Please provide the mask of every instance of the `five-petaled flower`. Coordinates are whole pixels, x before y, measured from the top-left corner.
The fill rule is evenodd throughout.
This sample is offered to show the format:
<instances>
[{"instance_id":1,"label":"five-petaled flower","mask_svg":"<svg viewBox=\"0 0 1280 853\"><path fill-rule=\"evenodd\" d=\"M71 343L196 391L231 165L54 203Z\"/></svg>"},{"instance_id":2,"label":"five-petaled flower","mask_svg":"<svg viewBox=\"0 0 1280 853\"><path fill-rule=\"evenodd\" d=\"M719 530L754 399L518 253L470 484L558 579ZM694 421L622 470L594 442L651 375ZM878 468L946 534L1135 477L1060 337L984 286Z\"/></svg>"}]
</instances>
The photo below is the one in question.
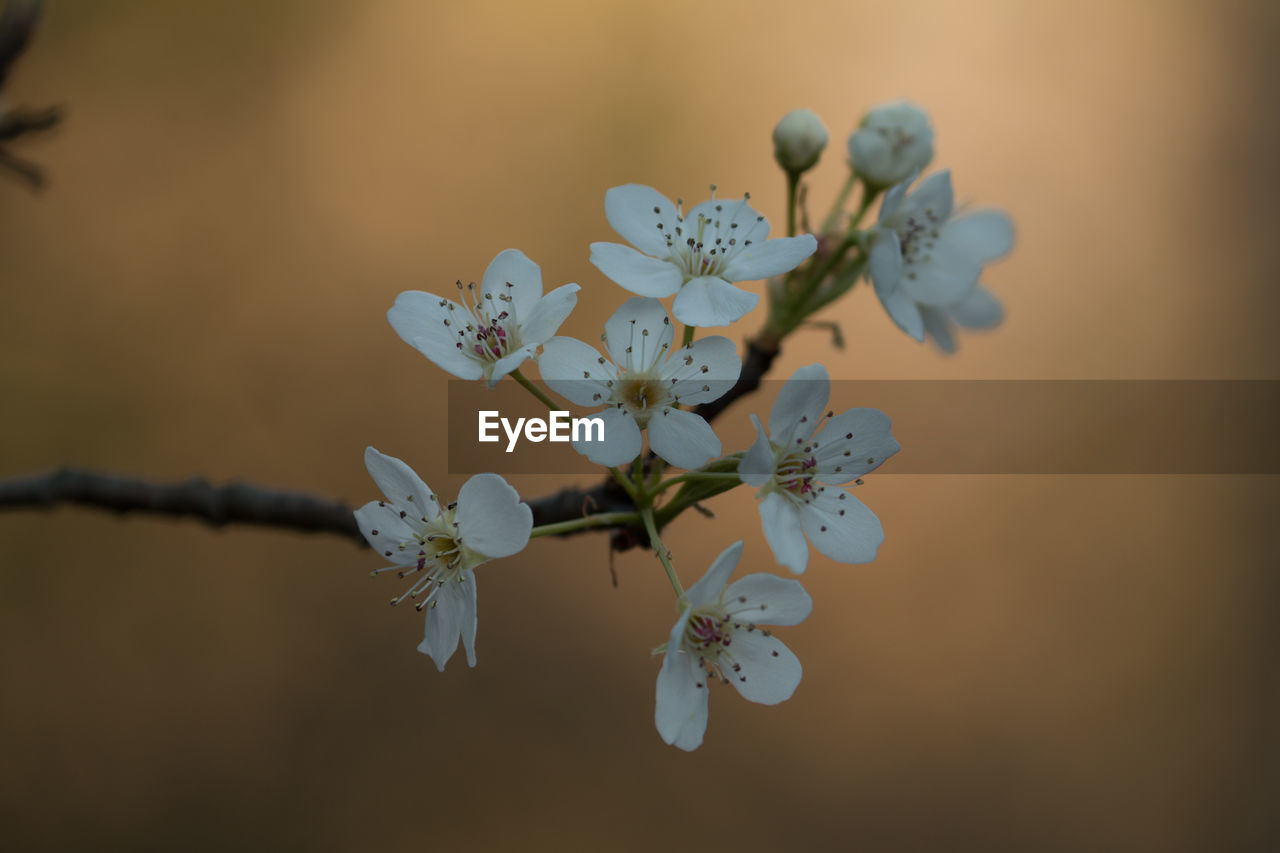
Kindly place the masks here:
<instances>
[{"instance_id":1,"label":"five-petaled flower","mask_svg":"<svg viewBox=\"0 0 1280 853\"><path fill-rule=\"evenodd\" d=\"M641 431L647 429L651 450L671 464L693 470L720 454L721 442L702 417L680 406L713 401L728 391L738 379L742 363L733 342L723 336L708 336L673 351L674 328L663 306L656 298L635 297L626 301L605 324L604 344L612 362L591 346L570 337L556 337L547 342L537 364L544 381L559 394L580 406L603 406L604 441L574 441L574 447L597 464L616 466L632 461L641 451Z\"/></svg>"},{"instance_id":2,"label":"five-petaled flower","mask_svg":"<svg viewBox=\"0 0 1280 853\"><path fill-rule=\"evenodd\" d=\"M732 282L753 281L788 273L816 251L817 243L812 234L768 240L770 224L748 204L748 197L732 202L713 197L683 213L683 202L674 204L651 187L632 184L608 189L605 200L606 217L614 230L636 248L609 242L592 243L590 261L614 282L639 295L660 298L676 294L671 313L683 324L693 326L724 326L741 318L756 306L760 297L734 286Z\"/></svg>"},{"instance_id":3,"label":"five-petaled flower","mask_svg":"<svg viewBox=\"0 0 1280 853\"><path fill-rule=\"evenodd\" d=\"M655 724L664 741L690 752L701 744L707 724L709 683L716 678L733 685L745 699L772 706L790 698L802 677L802 666L796 656L763 625L796 625L811 613L812 600L799 582L761 573L745 576L726 588L726 584L741 556L743 544L740 540L721 553L701 580L686 592L687 604L670 632L663 664L657 679Z\"/></svg>"},{"instance_id":4,"label":"five-petaled flower","mask_svg":"<svg viewBox=\"0 0 1280 853\"><path fill-rule=\"evenodd\" d=\"M519 250L507 249L496 256L487 269L479 287L457 283L460 303L420 291L401 292L386 317L400 337L444 370L461 379L486 379L490 386L515 369L557 331L577 303L578 284L566 284L543 296L541 269Z\"/></svg>"},{"instance_id":5,"label":"five-petaled flower","mask_svg":"<svg viewBox=\"0 0 1280 853\"><path fill-rule=\"evenodd\" d=\"M771 411L767 435L756 415L751 416L759 437L739 463L738 472L743 482L757 489L763 530L778 562L797 574L805 571L809 554L805 536L828 558L845 563L871 562L885 537L877 516L852 494L832 486L848 483L877 468L901 448L891 434L889 417L877 409L853 408L837 416L825 411L831 387L826 369L820 363L800 368L785 384Z\"/></svg>"},{"instance_id":6,"label":"five-petaled flower","mask_svg":"<svg viewBox=\"0 0 1280 853\"><path fill-rule=\"evenodd\" d=\"M927 330L933 333L945 351L951 339L944 322L948 315L963 325L983 328L1000 322L999 306L990 295L976 297L983 265L1004 256L1012 247L1014 239L1012 223L1002 210L982 210L957 217L953 216L953 196L949 170L941 171L926 178L908 195L909 180L892 188L885 196L868 256L868 272L878 297L894 322L915 340L924 341Z\"/></svg>"},{"instance_id":7,"label":"five-petaled flower","mask_svg":"<svg viewBox=\"0 0 1280 853\"><path fill-rule=\"evenodd\" d=\"M475 641L477 626L476 583L472 569L492 559L509 556L521 551L529 541L533 512L500 476L490 473L476 474L462 486L456 503L442 506L434 493L405 462L368 447L365 455L366 467L387 500L370 502L355 512L358 525L369 544L394 565L373 572L398 571L400 577L415 577L414 585L392 601L393 606L409 598L421 598L416 609L426 610L425 637L417 650L431 657L441 672L462 638L469 666L476 666Z\"/></svg>"}]
</instances>

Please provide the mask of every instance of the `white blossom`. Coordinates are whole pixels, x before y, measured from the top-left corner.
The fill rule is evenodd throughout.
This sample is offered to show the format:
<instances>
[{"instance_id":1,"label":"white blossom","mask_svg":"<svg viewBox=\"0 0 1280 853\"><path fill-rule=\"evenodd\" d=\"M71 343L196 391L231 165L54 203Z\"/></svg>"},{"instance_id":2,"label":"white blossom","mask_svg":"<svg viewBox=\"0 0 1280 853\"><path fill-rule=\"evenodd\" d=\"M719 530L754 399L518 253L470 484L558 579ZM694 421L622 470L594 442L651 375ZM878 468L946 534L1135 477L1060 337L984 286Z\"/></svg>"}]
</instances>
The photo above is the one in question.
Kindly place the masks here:
<instances>
[{"instance_id":1,"label":"white blossom","mask_svg":"<svg viewBox=\"0 0 1280 853\"><path fill-rule=\"evenodd\" d=\"M1004 256L1012 247L1014 239L1012 223L1006 214L997 210L981 210L959 216L953 215L953 196L949 170L930 175L908 194L907 181L894 187L884 198L868 255L868 272L877 295L894 322L917 341L926 339L926 311L939 308L930 321L939 330L944 315L971 320L978 328L998 324L1001 313L990 305L986 297L974 297L983 265Z\"/></svg>"},{"instance_id":2,"label":"white blossom","mask_svg":"<svg viewBox=\"0 0 1280 853\"><path fill-rule=\"evenodd\" d=\"M852 167L856 174L873 187L883 188L895 185L924 169L932 159L934 134L926 112L908 101L896 101L875 107L868 111L857 130L848 138L847 147Z\"/></svg>"},{"instance_id":3,"label":"white blossom","mask_svg":"<svg viewBox=\"0 0 1280 853\"><path fill-rule=\"evenodd\" d=\"M368 543L393 565L373 572L399 571L399 577L414 577L413 585L390 603L396 605L408 598L421 599L416 606L419 611L426 610L425 637L417 650L431 657L441 672L462 639L469 666L476 665L475 642L477 627L476 585L473 570L487 561L521 552L529 540L532 524L532 510L500 476L490 473L475 475L464 484L455 503L443 507L434 493L405 462L369 447L365 455L366 467L387 500L368 503L355 512L357 522Z\"/></svg>"},{"instance_id":4,"label":"white blossom","mask_svg":"<svg viewBox=\"0 0 1280 853\"><path fill-rule=\"evenodd\" d=\"M682 200L675 205L651 187L632 184L608 189L605 200L606 217L615 231L635 247L607 242L591 243L591 262L606 276L634 294L659 298L676 294L671 313L683 324L693 326L724 326L741 318L756 306L760 296L735 287L733 283L765 279L791 271L816 251L817 243L812 234L769 240L770 223L747 204L749 196L734 202L713 198L684 212Z\"/></svg>"},{"instance_id":5,"label":"white blossom","mask_svg":"<svg viewBox=\"0 0 1280 853\"><path fill-rule=\"evenodd\" d=\"M679 349L672 350L674 330L667 312L656 298L634 297L623 304L606 323L603 339L608 358L586 343L565 336L548 340L538 362L542 379L556 392L579 406L603 406L604 441L573 441L574 447L596 464L612 466L628 463L641 452L641 431L647 429L651 450L674 466L696 469L721 453L721 442L704 419L686 407L717 399L737 382L742 364L733 342L722 336L707 336Z\"/></svg>"},{"instance_id":6,"label":"white blossom","mask_svg":"<svg viewBox=\"0 0 1280 853\"><path fill-rule=\"evenodd\" d=\"M716 678L733 685L744 698L761 704L774 705L790 698L802 678L802 667L797 657L763 625L794 625L803 621L812 611L812 600L799 582L762 573L745 576L726 588L726 584L741 556L743 544L740 540L721 553L701 580L687 591L688 603L670 633L656 687L655 725L665 742L690 752L700 746L707 726L709 682Z\"/></svg>"},{"instance_id":7,"label":"white blossom","mask_svg":"<svg viewBox=\"0 0 1280 853\"><path fill-rule=\"evenodd\" d=\"M486 379L490 386L515 369L557 331L577 303L578 284L566 284L543 296L541 269L520 251L512 248L498 254L486 270L478 290L474 283L465 286L457 281L459 302L419 291L403 291L387 314L388 320L400 337L444 370L461 379Z\"/></svg>"},{"instance_id":8,"label":"white blossom","mask_svg":"<svg viewBox=\"0 0 1280 853\"><path fill-rule=\"evenodd\" d=\"M1000 325L1004 316L1004 309L999 300L980 283L966 299L956 304L944 307L920 305L925 336L933 340L940 350L949 354L955 352L957 346L955 338L956 327L972 330L985 330Z\"/></svg>"},{"instance_id":9,"label":"white blossom","mask_svg":"<svg viewBox=\"0 0 1280 853\"><path fill-rule=\"evenodd\" d=\"M890 420L881 410L855 407L837 416L826 412L831 387L825 366L814 364L798 369L783 387L771 411L767 434L756 415L751 416L759 437L738 464L739 477L756 489L764 533L778 563L799 574L806 570L809 552L806 537L824 556L842 563L864 563L872 561L885 537L879 520L858 498L836 486L854 481L876 468L901 448L890 432Z\"/></svg>"},{"instance_id":10,"label":"white blossom","mask_svg":"<svg viewBox=\"0 0 1280 853\"><path fill-rule=\"evenodd\" d=\"M776 126L773 132L773 140L775 148L775 159L784 170L797 173L806 171L816 165L829 140L828 131L818 115L807 109L796 109L786 114Z\"/></svg>"}]
</instances>

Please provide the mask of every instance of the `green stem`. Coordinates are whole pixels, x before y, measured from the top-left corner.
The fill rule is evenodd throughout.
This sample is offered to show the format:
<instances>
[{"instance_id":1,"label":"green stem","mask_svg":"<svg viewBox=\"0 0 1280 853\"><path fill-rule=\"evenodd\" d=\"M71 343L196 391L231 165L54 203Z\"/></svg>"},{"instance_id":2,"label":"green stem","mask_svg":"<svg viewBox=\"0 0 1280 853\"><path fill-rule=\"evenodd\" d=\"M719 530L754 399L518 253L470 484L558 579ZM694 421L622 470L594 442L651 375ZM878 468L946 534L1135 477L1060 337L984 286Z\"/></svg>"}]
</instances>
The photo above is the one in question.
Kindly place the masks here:
<instances>
[{"instance_id":1,"label":"green stem","mask_svg":"<svg viewBox=\"0 0 1280 853\"><path fill-rule=\"evenodd\" d=\"M684 325L682 346L689 346L694 340L696 332L696 327L688 325Z\"/></svg>"},{"instance_id":2,"label":"green stem","mask_svg":"<svg viewBox=\"0 0 1280 853\"><path fill-rule=\"evenodd\" d=\"M688 600L673 567L667 550L659 536L653 513L652 506L641 509L640 515L645 527L654 550L665 570L669 581L679 601L680 607L684 610L688 605Z\"/></svg>"},{"instance_id":3,"label":"green stem","mask_svg":"<svg viewBox=\"0 0 1280 853\"><path fill-rule=\"evenodd\" d=\"M640 520L639 514L634 512L614 512L591 515L576 519L534 527L530 535L534 538L544 536L551 536L602 527L613 527L633 524Z\"/></svg>"},{"instance_id":4,"label":"green stem","mask_svg":"<svg viewBox=\"0 0 1280 853\"><path fill-rule=\"evenodd\" d=\"M656 495L670 487L681 483L702 480L740 480L738 473L722 473L693 471L673 477L658 484L651 492Z\"/></svg>"},{"instance_id":5,"label":"green stem","mask_svg":"<svg viewBox=\"0 0 1280 853\"><path fill-rule=\"evenodd\" d=\"M557 406L546 393L536 386L533 382L523 375L521 371L517 368L509 374L513 379L527 390L546 406L549 411L558 410Z\"/></svg>"},{"instance_id":6,"label":"green stem","mask_svg":"<svg viewBox=\"0 0 1280 853\"><path fill-rule=\"evenodd\" d=\"M856 229L871 206L880 195L881 189L872 189L863 184L863 192L860 205L850 222L849 226L851 231Z\"/></svg>"},{"instance_id":7,"label":"green stem","mask_svg":"<svg viewBox=\"0 0 1280 853\"><path fill-rule=\"evenodd\" d=\"M831 209L823 223L820 233L824 234L832 230L838 221L849 196L857 180L857 176L851 170L848 178L836 198Z\"/></svg>"},{"instance_id":8,"label":"green stem","mask_svg":"<svg viewBox=\"0 0 1280 853\"><path fill-rule=\"evenodd\" d=\"M787 175L787 236L795 236L796 232L797 204L800 173L788 170Z\"/></svg>"},{"instance_id":9,"label":"green stem","mask_svg":"<svg viewBox=\"0 0 1280 853\"><path fill-rule=\"evenodd\" d=\"M639 494L637 488L631 481L627 475L619 468L615 466L610 466L608 470L614 478L632 499L635 502L639 503Z\"/></svg>"}]
</instances>

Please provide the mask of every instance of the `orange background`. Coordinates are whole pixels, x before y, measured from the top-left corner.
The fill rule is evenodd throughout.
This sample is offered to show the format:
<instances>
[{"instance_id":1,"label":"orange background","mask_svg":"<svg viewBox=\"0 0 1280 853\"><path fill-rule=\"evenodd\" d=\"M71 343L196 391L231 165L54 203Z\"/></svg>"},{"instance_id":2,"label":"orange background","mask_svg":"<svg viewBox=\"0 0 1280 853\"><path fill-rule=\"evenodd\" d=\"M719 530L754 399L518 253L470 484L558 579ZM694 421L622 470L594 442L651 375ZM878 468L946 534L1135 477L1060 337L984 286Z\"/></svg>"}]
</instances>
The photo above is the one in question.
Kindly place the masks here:
<instances>
[{"instance_id":1,"label":"orange background","mask_svg":"<svg viewBox=\"0 0 1280 853\"><path fill-rule=\"evenodd\" d=\"M782 221L783 183L771 161L770 129L786 110L807 105L825 118L834 140L811 183L821 212L843 177L843 139L868 105L905 95L929 108L938 130L937 166L953 168L958 197L1011 210L1020 231L1016 253L984 277L1008 306L1008 323L946 359L900 335L863 288L833 309L850 345L840 353L817 331L789 340L776 376L821 358L836 378L1276 378L1276 8L1270 3L815 3L385 2L55 3L7 91L10 102L68 105L65 127L17 149L48 167L53 185L39 197L0 183L0 477L71 463L164 478L246 479L365 501L375 495L360 458L366 443L407 459L442 494L462 481L445 475L444 375L396 338L383 316L399 291L477 278L497 251L515 245L542 265L546 286L582 282L580 305L563 331L591 341L625 294L587 263L589 241L615 239L602 214L606 187L636 181L697 201L712 181ZM421 617L385 607L398 583L366 576L377 557L335 538L66 511L0 514L0 825L17 850L32 847L403 849L958 848L1185 850L1258 847L1275 838L1276 478L1261 477L895 477L890 464L858 493L882 518L888 539L874 565L844 567L816 557L804 581L817 603L811 619L781 633L806 666L793 700L769 709L716 690L705 747L690 756L664 746L652 727L655 658L674 616L666 580L649 554L618 555L619 590L610 588L604 536L543 543L480 570L479 668L455 659L442 676L416 651ZM746 538L745 571L774 571L747 489L673 525L668 543L687 582L733 539ZM512 482L530 496L566 481L528 476Z\"/></svg>"}]
</instances>

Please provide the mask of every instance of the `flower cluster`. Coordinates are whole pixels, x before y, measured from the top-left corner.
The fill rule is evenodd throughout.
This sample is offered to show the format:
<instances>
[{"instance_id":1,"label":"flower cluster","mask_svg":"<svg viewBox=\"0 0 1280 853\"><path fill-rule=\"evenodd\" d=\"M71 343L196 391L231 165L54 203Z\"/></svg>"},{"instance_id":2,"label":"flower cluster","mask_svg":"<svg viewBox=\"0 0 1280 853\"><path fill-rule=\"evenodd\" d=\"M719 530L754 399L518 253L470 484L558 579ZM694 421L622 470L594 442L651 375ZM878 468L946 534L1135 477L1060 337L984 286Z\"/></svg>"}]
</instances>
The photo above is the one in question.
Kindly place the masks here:
<instances>
[{"instance_id":1,"label":"flower cluster","mask_svg":"<svg viewBox=\"0 0 1280 853\"><path fill-rule=\"evenodd\" d=\"M452 376L494 385L508 375L553 409L558 407L546 389L601 419L604 437L578 436L572 445L627 494L629 509L540 518L496 472L471 477L452 502L443 503L406 463L369 447L365 466L385 497L359 508L355 519L367 540L390 564L374 573L395 572L410 583L391 603L413 600L426 617L421 650L442 670L461 642L470 666L476 665L476 569L493 559L515 556L535 537L599 530L627 531L621 541L647 541L673 588L678 616L663 646L656 688L655 724L663 741L689 751L704 740L711 683L728 684L749 701L772 705L790 698L802 678L801 662L766 626L795 626L809 616L813 602L799 581L759 571L729 582L745 550L741 540L725 549L698 582L685 590L661 531L683 512L741 484L755 489L764 537L777 565L797 575L809 568L810 545L829 560L849 564L872 562L885 537L879 518L849 490L900 450L885 413L868 408L828 409L833 391L826 366L814 363L796 370L777 396L765 424L749 412L758 437L750 447L726 454L709 420L757 386L784 339L866 279L893 322L915 340L933 339L945 352L955 350L955 328L988 328L1001 322L1001 304L978 282L985 265L1010 251L1014 237L1008 217L997 211L956 212L947 170L916 180L933 156L934 132L925 112L901 101L873 108L848 139L848 178L816 234L798 233L797 221L810 222L799 182L818 162L829 138L821 119L804 109L786 115L773 131L774 154L788 181L787 235L771 238L771 224L744 196L730 200L716 195L687 209L646 185L620 185L605 192L605 215L623 243L593 242L589 259L604 276L632 294L603 325L603 349L558 333L578 301L579 285L566 284L544 294L540 267L515 248L498 253L477 285L457 283L457 301L415 290L399 295L387 318L402 339ZM734 324L759 306L755 281L764 281L769 309L745 364L731 338L699 331ZM526 361L536 364L542 385L521 372ZM881 204L874 225L861 223L877 200ZM854 187L860 187L860 204L847 210Z\"/></svg>"}]
</instances>

